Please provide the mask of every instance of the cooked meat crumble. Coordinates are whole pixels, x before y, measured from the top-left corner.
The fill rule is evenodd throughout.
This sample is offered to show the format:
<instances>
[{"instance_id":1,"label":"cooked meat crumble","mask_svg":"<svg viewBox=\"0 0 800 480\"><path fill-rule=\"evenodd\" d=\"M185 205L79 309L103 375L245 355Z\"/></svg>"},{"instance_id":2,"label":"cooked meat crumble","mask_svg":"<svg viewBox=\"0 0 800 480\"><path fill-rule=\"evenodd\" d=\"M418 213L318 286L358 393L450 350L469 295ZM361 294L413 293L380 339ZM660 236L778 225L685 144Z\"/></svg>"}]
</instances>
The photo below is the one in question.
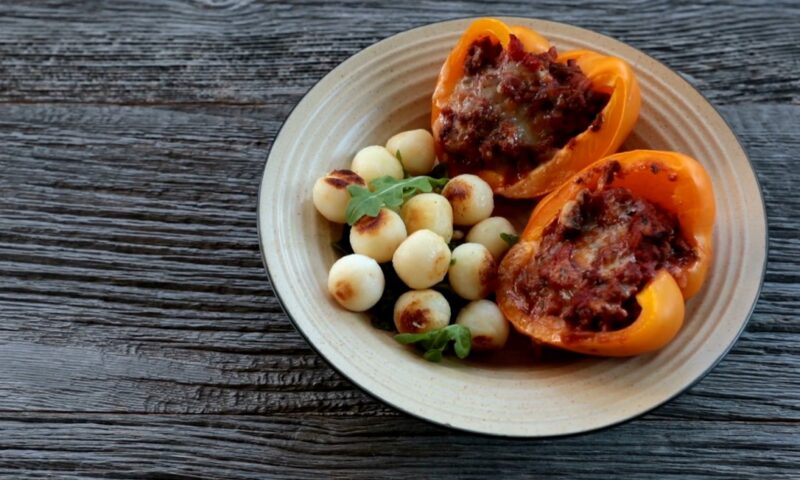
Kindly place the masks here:
<instances>
[{"instance_id":1,"label":"cooked meat crumble","mask_svg":"<svg viewBox=\"0 0 800 480\"><path fill-rule=\"evenodd\" d=\"M649 201L636 197L626 188L609 188L593 192L582 190L576 198L565 204L557 218L545 228L536 255L520 277L515 288L527 302L528 313L535 317L549 315L563 318L578 331L612 331L627 327L638 315L640 310L634 296L655 276L658 270L665 268L675 275L696 258L694 251L683 238L675 216Z\"/></svg>"},{"instance_id":2,"label":"cooked meat crumble","mask_svg":"<svg viewBox=\"0 0 800 480\"><path fill-rule=\"evenodd\" d=\"M521 41L512 35L507 50L487 37L477 41L470 47L464 67L465 74L452 93L449 104L440 112L441 128L439 135L448 160L464 171L476 171L483 168L498 170L506 176L507 182L512 183L540 164L550 159L554 153L568 144L571 139L589 128L602 129L602 111L609 99L609 94L592 91L590 81L572 59L565 64L556 62L557 54L555 47L542 54L525 53Z\"/></svg>"}]
</instances>

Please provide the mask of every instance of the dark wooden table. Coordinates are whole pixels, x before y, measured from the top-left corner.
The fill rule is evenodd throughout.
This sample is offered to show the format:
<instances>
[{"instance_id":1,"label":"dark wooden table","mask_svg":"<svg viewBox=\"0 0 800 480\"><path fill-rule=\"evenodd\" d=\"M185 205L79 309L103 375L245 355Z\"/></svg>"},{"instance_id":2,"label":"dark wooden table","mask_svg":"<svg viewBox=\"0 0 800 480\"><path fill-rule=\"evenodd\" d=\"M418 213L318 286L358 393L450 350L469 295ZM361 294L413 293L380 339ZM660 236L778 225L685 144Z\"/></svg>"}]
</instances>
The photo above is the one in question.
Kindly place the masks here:
<instances>
[{"instance_id":1,"label":"dark wooden table","mask_svg":"<svg viewBox=\"0 0 800 480\"><path fill-rule=\"evenodd\" d=\"M433 1L407 8L402 2L171 1L3 2L0 6L0 473L13 477L274 477L319 478L319 474L347 478L519 475L573 478L610 476L799 478L800 474L800 208L800 9L797 2L728 5L655 2L548 3ZM764 189L770 228L770 257L763 293L745 333L722 363L695 387L660 409L625 425L589 435L544 441L497 439L450 431L403 415L356 389L317 357L282 313L261 265L256 232L256 195L267 149L291 108L312 85L336 64L368 45L407 28L449 18L487 14L531 16L576 24L626 41L680 72L719 108L747 149Z\"/></svg>"}]
</instances>

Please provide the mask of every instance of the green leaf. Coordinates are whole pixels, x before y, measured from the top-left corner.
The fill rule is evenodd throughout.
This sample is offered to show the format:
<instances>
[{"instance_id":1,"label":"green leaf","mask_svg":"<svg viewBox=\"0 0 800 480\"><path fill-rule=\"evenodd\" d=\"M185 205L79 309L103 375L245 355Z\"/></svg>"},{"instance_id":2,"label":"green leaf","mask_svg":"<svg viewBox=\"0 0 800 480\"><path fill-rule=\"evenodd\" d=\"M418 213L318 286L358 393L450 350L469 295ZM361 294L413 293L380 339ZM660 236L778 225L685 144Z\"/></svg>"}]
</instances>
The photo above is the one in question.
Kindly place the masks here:
<instances>
[{"instance_id":1,"label":"green leaf","mask_svg":"<svg viewBox=\"0 0 800 480\"><path fill-rule=\"evenodd\" d=\"M410 197L421 192L427 193L446 184L447 179L437 179L426 176L417 176L398 180L390 176L383 176L370 182L371 189L356 185L351 185L346 189L351 196L346 209L346 220L348 224L352 225L364 216L376 217L381 209L385 207L397 209Z\"/></svg>"},{"instance_id":2,"label":"green leaf","mask_svg":"<svg viewBox=\"0 0 800 480\"><path fill-rule=\"evenodd\" d=\"M425 333L418 333L414 334L410 333L404 333L395 335L394 339L398 342L405 345L419 342L425 340L429 338L429 332Z\"/></svg>"},{"instance_id":3,"label":"green leaf","mask_svg":"<svg viewBox=\"0 0 800 480\"><path fill-rule=\"evenodd\" d=\"M520 237L517 235L510 234L503 232L501 233L500 234L500 238L506 242L509 246L513 246L514 245L518 242Z\"/></svg>"},{"instance_id":4,"label":"green leaf","mask_svg":"<svg viewBox=\"0 0 800 480\"><path fill-rule=\"evenodd\" d=\"M444 349L447 345L450 340L450 336L449 332L446 327L438 330L436 335L432 339L429 346L426 348L433 349Z\"/></svg>"},{"instance_id":5,"label":"green leaf","mask_svg":"<svg viewBox=\"0 0 800 480\"><path fill-rule=\"evenodd\" d=\"M456 354L458 358L463 359L469 355L471 347L471 334L470 330L466 327L455 325L461 327L457 332L454 345L454 349Z\"/></svg>"},{"instance_id":6,"label":"green leaf","mask_svg":"<svg viewBox=\"0 0 800 480\"><path fill-rule=\"evenodd\" d=\"M415 344L421 348L424 352L423 357L427 360L434 362L440 361L446 348L453 342L456 356L461 359L465 358L469 355L471 348L471 334L469 329L461 325L453 324L440 329L433 330L428 332L415 334L407 333L395 335L395 340L404 345Z\"/></svg>"},{"instance_id":7,"label":"green leaf","mask_svg":"<svg viewBox=\"0 0 800 480\"><path fill-rule=\"evenodd\" d=\"M426 351L422 356L427 360L433 362L440 362L443 356L443 352L442 349L432 349Z\"/></svg>"},{"instance_id":8,"label":"green leaf","mask_svg":"<svg viewBox=\"0 0 800 480\"><path fill-rule=\"evenodd\" d=\"M428 177L431 178L431 184L433 188L438 190L443 188L449 181L449 178L445 177L439 178L434 178Z\"/></svg>"}]
</instances>

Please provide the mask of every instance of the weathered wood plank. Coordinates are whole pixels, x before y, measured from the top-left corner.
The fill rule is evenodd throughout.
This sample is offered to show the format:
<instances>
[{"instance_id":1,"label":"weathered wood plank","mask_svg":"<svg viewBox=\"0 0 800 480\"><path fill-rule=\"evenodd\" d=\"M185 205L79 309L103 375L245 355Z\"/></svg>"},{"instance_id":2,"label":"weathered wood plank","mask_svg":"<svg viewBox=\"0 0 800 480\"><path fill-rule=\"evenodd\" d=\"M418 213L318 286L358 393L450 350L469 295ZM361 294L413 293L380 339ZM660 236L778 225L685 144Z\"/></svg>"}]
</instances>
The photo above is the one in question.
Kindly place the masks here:
<instances>
[{"instance_id":1,"label":"weathered wood plank","mask_svg":"<svg viewBox=\"0 0 800 480\"><path fill-rule=\"evenodd\" d=\"M144 1L63 3L59 1L5 4L0 7L0 101L37 102L167 103L209 103L288 105L339 62L376 41L406 29L441 20L465 16L498 15L530 16L574 24L616 37L639 48L687 76L718 104L759 101L776 102L798 101L800 88L800 28L800 9L795 2L678 4L666 1L606 2L522 2L510 1L486 3L453 1L425 2L408 9L403 3L347 1L339 2L195 2L175 0L170 2Z\"/></svg>"},{"instance_id":2,"label":"weathered wood plank","mask_svg":"<svg viewBox=\"0 0 800 480\"><path fill-rule=\"evenodd\" d=\"M391 410L358 391L321 361L292 328L273 297L258 255L254 207L263 159L264 138L274 135L277 125L263 107L210 107L190 110L147 107L59 106L0 106L0 170L0 186L5 194L0 207L0 305L4 318L0 334L0 410L191 413L260 413L313 412L329 414L394 414ZM795 288L800 279L800 245L795 237L797 200L790 195L800 175L791 169L792 151L800 142L791 132L800 128L800 107L744 105L721 110L747 146L764 186L772 230L772 252L765 293L745 336L731 355L709 377L687 395L654 414L656 418L800 419L800 378L797 367L799 326L792 319L799 306Z\"/></svg>"},{"instance_id":3,"label":"weathered wood plank","mask_svg":"<svg viewBox=\"0 0 800 480\"><path fill-rule=\"evenodd\" d=\"M16 342L0 345L0 410L5 411L258 414L299 413L305 412L329 415L397 415L395 411L365 395L332 371L314 354L300 347L296 352L272 349L270 336L262 336L264 353L244 353L227 346L223 352L212 349L186 351L164 339L152 345L133 339L127 353L112 353L115 348L53 346ZM748 333L733 352L704 380L683 396L649 415L652 420L673 418L753 421L778 419L800 421L800 379L797 374L797 348L786 344L786 336Z\"/></svg>"},{"instance_id":4,"label":"weathered wood plank","mask_svg":"<svg viewBox=\"0 0 800 480\"><path fill-rule=\"evenodd\" d=\"M542 441L513 440L473 436L437 427L406 417L330 418L285 416L281 417L238 416L44 415L5 415L0 418L0 473L19 478L72 475L111 478L291 478L296 479L339 478L452 478L479 479L491 477L596 479L609 477L678 479L695 478L795 478L800 460L800 438L795 434L798 424L790 422L763 424L756 428L746 423L728 422L723 426L714 422L692 421L640 421L590 435Z\"/></svg>"},{"instance_id":5,"label":"weathered wood plank","mask_svg":"<svg viewBox=\"0 0 800 480\"><path fill-rule=\"evenodd\" d=\"M321 472L338 478L536 476L562 478L632 477L679 478L795 478L800 470L800 323L800 256L796 156L800 138L800 6L795 2L536 2L423 2L411 8L398 2L155 1L73 2L45 1L0 3L0 476L15 478L196 478L319 478ZM264 157L281 121L308 88L336 64L375 41L411 27L449 18L487 14L531 16L575 24L627 41L680 72L718 105L748 150L764 189L770 228L770 256L764 291L746 331L732 352L706 379L672 402L631 423L592 435L545 441L524 441L477 437L436 427L402 415L356 389L314 354L281 311L261 266L255 229L255 200Z\"/></svg>"}]
</instances>

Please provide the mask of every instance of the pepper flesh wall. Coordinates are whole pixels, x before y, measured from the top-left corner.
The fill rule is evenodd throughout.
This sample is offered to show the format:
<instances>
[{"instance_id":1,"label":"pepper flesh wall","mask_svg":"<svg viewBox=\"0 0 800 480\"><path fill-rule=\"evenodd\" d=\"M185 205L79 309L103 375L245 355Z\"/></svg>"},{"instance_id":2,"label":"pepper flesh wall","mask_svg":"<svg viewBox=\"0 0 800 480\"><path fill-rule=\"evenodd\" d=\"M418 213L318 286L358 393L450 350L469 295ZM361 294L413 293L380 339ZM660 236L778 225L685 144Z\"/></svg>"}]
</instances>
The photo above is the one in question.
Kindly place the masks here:
<instances>
[{"instance_id":1,"label":"pepper flesh wall","mask_svg":"<svg viewBox=\"0 0 800 480\"><path fill-rule=\"evenodd\" d=\"M537 342L581 353L609 356L628 356L656 350L664 346L676 335L683 323L684 302L701 288L711 263L713 226L715 214L714 196L710 179L701 165L690 157L673 152L639 150L612 155L581 171L542 200L536 207L520 240L506 255L499 268L498 304L514 327Z\"/></svg>"}]
</instances>

